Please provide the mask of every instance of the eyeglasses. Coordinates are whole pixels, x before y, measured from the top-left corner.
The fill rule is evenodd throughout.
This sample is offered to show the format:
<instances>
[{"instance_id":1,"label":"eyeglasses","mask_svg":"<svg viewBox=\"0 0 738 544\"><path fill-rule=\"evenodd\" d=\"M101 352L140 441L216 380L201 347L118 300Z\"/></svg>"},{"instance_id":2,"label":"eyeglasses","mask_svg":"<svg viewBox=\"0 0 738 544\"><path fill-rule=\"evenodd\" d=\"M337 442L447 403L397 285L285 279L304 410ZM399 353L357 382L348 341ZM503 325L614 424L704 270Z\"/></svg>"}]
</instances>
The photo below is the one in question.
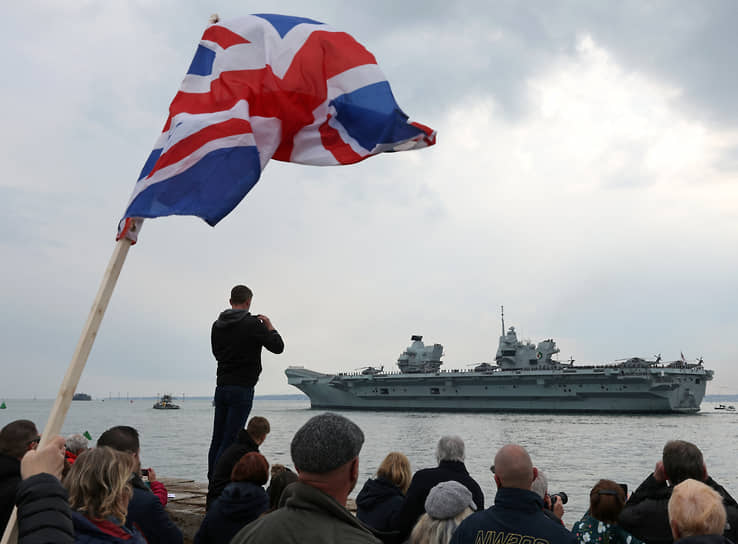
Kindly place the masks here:
<instances>
[{"instance_id":1,"label":"eyeglasses","mask_svg":"<svg viewBox=\"0 0 738 544\"><path fill-rule=\"evenodd\" d=\"M26 446L29 446L35 443L36 444L38 444L40 442L41 438L40 436L36 436L35 438L26 442Z\"/></svg>"}]
</instances>

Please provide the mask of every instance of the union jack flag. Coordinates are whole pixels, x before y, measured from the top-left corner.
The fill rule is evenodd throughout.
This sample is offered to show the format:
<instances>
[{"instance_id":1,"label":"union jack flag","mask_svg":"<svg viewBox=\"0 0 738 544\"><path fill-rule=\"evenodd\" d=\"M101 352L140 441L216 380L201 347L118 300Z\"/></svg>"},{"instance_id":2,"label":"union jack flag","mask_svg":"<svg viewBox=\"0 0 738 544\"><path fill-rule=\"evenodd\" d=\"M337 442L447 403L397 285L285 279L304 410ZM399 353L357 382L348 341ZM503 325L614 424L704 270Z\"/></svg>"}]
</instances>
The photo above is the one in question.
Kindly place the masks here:
<instances>
[{"instance_id":1,"label":"union jack flag","mask_svg":"<svg viewBox=\"0 0 738 544\"><path fill-rule=\"evenodd\" d=\"M135 241L129 229L135 219L174 215L196 215L214 226L241 201L258 180L269 159L315 165L352 164L379 153L423 148L435 144L436 131L410 120L399 107L373 55L349 35L315 20L282 15L262 14L211 24L205 31L181 87L170 105L168 119L137 181L119 229L118 237L127 236Z\"/></svg>"}]
</instances>

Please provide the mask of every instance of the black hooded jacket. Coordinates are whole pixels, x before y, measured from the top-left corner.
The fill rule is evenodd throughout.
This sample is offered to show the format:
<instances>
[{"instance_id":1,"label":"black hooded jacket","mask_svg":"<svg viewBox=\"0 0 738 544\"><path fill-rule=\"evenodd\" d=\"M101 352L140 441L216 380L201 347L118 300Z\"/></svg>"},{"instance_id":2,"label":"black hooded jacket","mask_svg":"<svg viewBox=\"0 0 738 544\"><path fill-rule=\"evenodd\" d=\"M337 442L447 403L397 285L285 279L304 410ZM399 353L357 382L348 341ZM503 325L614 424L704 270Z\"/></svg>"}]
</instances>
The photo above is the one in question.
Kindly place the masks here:
<instances>
[{"instance_id":1,"label":"black hooded jacket","mask_svg":"<svg viewBox=\"0 0 738 544\"><path fill-rule=\"evenodd\" d=\"M194 540L195 544L223 543L230 542L233 536L243 527L258 517L270 507L268 497L263 487L250 482L231 482L224 490L208 511Z\"/></svg>"},{"instance_id":2,"label":"black hooded jacket","mask_svg":"<svg viewBox=\"0 0 738 544\"><path fill-rule=\"evenodd\" d=\"M245 429L240 429L235 440L223 453L218 460L214 469L212 477L210 481L206 501L206 509L207 511L214 502L231 482L231 473L234 467L245 454L251 452L259 452L259 446Z\"/></svg>"},{"instance_id":3,"label":"black hooded jacket","mask_svg":"<svg viewBox=\"0 0 738 544\"><path fill-rule=\"evenodd\" d=\"M391 482L382 478L368 479L356 498L357 512L357 517L368 526L379 531L392 531L396 529L396 519L403 505L404 496L401 490Z\"/></svg>"},{"instance_id":4,"label":"black hooded jacket","mask_svg":"<svg viewBox=\"0 0 738 544\"><path fill-rule=\"evenodd\" d=\"M657 481L652 473L629 498L619 517L619 525L634 536L650 544L671 544L673 540L668 517L668 503L673 489L664 482ZM726 527L724 535L734 542L738 542L738 505L725 489L709 477L703 482L722 495L727 517Z\"/></svg>"},{"instance_id":5,"label":"black hooded jacket","mask_svg":"<svg viewBox=\"0 0 738 544\"><path fill-rule=\"evenodd\" d=\"M235 385L245 387L254 387L262 370L261 359L261 348L264 347L271 352L277 354L284 350L284 344L282 338L276 330L269 331L262 321L245 310L237 309L230 309L222 312L212 327L211 336L212 351L218 363L217 374L217 385Z\"/></svg>"}]
</instances>

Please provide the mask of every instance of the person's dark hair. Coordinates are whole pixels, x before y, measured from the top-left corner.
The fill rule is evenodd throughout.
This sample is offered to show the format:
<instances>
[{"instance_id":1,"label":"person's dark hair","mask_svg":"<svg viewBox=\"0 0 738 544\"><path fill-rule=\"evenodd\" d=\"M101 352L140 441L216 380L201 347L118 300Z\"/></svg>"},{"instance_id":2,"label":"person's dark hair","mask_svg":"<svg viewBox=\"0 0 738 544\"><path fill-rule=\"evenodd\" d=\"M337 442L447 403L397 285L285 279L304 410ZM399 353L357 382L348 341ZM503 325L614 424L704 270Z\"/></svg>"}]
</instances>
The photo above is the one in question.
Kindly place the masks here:
<instances>
[{"instance_id":1,"label":"person's dark hair","mask_svg":"<svg viewBox=\"0 0 738 544\"><path fill-rule=\"evenodd\" d=\"M34 423L29 420L16 420L4 426L0 431L0 453L16 458L21 458L28 449L28 447L38 436L38 431Z\"/></svg>"},{"instance_id":2,"label":"person's dark hair","mask_svg":"<svg viewBox=\"0 0 738 544\"><path fill-rule=\"evenodd\" d=\"M133 453L137 453L140 449L139 436L138 432L135 428L128 426L116 426L105 431L99 438L97 442L97 446L108 446L118 451Z\"/></svg>"},{"instance_id":3,"label":"person's dark hair","mask_svg":"<svg viewBox=\"0 0 738 544\"><path fill-rule=\"evenodd\" d=\"M260 485L264 485L268 481L269 475L269 466L265 457L257 452L250 452L243 455L236 464L232 470L231 475L231 481L236 482L242 481L251 482Z\"/></svg>"},{"instance_id":4,"label":"person's dark hair","mask_svg":"<svg viewBox=\"0 0 738 544\"><path fill-rule=\"evenodd\" d=\"M293 471L286 467L282 467L281 471L272 475L271 481L268 490L270 510L275 510L279 507L280 499L285 488L290 484L298 480L298 476Z\"/></svg>"},{"instance_id":5,"label":"person's dark hair","mask_svg":"<svg viewBox=\"0 0 738 544\"><path fill-rule=\"evenodd\" d=\"M697 446L689 442L678 440L674 440L666 443L663 450L662 459L666 475L671 484L675 485L687 479L694 479L698 481L704 481L704 462L702 453Z\"/></svg>"},{"instance_id":6,"label":"person's dark hair","mask_svg":"<svg viewBox=\"0 0 738 544\"><path fill-rule=\"evenodd\" d=\"M626 501L625 493L622 487L614 481L602 479L597 482L590 492L590 505L591 515L596 519L603 522L613 524L617 523L618 517L624 506Z\"/></svg>"},{"instance_id":7,"label":"person's dark hair","mask_svg":"<svg viewBox=\"0 0 738 544\"><path fill-rule=\"evenodd\" d=\"M259 416L253 416L248 422L246 429L247 433L254 439L260 439L265 438L270 431L270 425L267 419L263 417Z\"/></svg>"},{"instance_id":8,"label":"person's dark hair","mask_svg":"<svg viewBox=\"0 0 738 544\"><path fill-rule=\"evenodd\" d=\"M230 302L236 304L242 304L252 299L253 294L251 290L246 286L242 285L237 285L232 288L230 298Z\"/></svg>"}]
</instances>

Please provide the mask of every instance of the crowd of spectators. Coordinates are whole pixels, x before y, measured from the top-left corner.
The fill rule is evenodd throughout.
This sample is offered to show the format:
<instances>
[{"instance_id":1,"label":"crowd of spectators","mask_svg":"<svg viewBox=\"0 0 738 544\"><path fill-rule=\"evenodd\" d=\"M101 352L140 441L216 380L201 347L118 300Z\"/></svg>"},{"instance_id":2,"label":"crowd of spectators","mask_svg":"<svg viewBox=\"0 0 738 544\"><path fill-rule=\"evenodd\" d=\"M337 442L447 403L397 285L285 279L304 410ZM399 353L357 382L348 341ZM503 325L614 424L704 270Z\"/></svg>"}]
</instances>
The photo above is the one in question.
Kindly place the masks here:
<instances>
[{"instance_id":1,"label":"crowd of spectators","mask_svg":"<svg viewBox=\"0 0 738 544\"><path fill-rule=\"evenodd\" d=\"M709 474L699 447L683 440L668 441L654 469L629 497L625 485L601 478L591 487L588 512L569 529L564 522L563 497L549 494L547 479L521 444L505 444L496 452L491 469L497 492L486 510L481 487L466 469L464 441L458 436L442 436L436 446L437 466L412 472L409 459L400 452L389 452L356 495L356 516L345 507L359 480L359 455L366 437L352 420L338 414L324 413L310 418L294 435L289 446L294 469L278 464L271 465L259 449L270 431L267 419L253 416L214 468L208 491L207 513L195 537L195 543L264 543L505 544L725 544L738 542L738 503ZM17 420L0 429L0 528L4 528L14 506L18 508L18 540L20 544L67 543L182 543L183 537L166 512L167 491L151 468L141 468L139 434L134 427L117 426L105 431L91 448L83 436L56 437L39 450L39 434L32 421Z\"/></svg>"}]
</instances>

